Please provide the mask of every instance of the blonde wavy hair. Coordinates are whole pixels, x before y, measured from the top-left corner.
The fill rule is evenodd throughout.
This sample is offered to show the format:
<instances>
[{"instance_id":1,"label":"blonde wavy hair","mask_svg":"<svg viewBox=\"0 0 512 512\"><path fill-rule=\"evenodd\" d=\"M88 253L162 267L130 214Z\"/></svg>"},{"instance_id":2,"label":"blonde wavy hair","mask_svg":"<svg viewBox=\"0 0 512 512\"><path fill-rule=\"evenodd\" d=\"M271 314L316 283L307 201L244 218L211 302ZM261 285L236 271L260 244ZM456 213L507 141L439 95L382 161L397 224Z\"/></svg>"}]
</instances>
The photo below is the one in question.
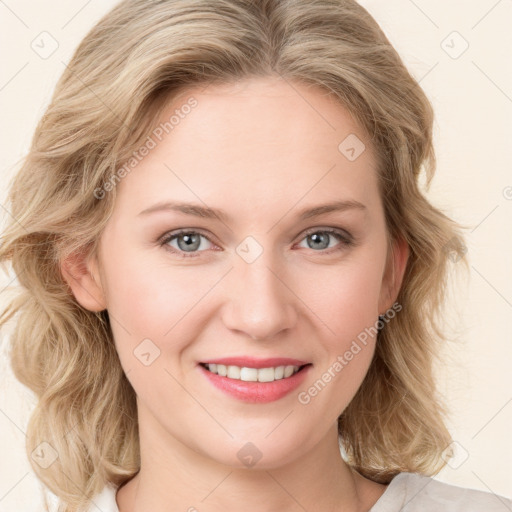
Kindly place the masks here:
<instances>
[{"instance_id":1,"label":"blonde wavy hair","mask_svg":"<svg viewBox=\"0 0 512 512\"><path fill-rule=\"evenodd\" d=\"M180 91L197 84L231 83L253 77L280 76L289 81L319 86L336 97L366 132L379 161L378 176L389 240L405 239L411 252L397 300L403 310L379 332L374 358L359 391L339 418L339 436L349 464L367 478L386 484L401 470L433 475L445 465L443 452L452 439L445 425L446 409L435 388L434 363L445 339L440 308L445 301L451 260L467 265L462 227L430 203L421 191L420 179L423 175L427 191L434 174L435 160L432 137L433 109L427 97L371 15L353 0L123 0L84 37L56 86L53 98L37 127L28 155L10 184L9 205L13 219L3 234L0 262L10 262L21 286L2 312L0 326L16 315L11 337L10 361L16 378L36 394L38 402L29 420L26 441L27 456L37 477L59 498L63 512L85 511L89 500L109 482L121 486L141 469L135 392L124 374L113 341L108 311L90 312L79 305L62 275L61 262L72 254L96 254L98 240L111 214L116 195L115 187L100 200L94 191L107 182L148 136L164 106ZM43 469L30 455L44 441L59 454L54 463Z\"/></svg>"}]
</instances>

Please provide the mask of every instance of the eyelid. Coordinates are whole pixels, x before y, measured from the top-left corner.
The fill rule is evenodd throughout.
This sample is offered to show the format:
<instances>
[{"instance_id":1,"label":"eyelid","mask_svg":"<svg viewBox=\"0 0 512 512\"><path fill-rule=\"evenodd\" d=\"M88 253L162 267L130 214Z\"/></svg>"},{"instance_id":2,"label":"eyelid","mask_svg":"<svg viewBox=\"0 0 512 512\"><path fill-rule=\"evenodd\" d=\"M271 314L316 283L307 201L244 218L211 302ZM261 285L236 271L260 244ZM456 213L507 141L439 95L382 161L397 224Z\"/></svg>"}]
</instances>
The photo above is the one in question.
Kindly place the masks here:
<instances>
[{"instance_id":1,"label":"eyelid","mask_svg":"<svg viewBox=\"0 0 512 512\"><path fill-rule=\"evenodd\" d=\"M309 235L314 233L323 232L338 237L339 243L337 246L319 251L312 251L321 254L328 254L355 245L355 240L353 235L344 229L331 227L323 227L313 227L301 232L300 237L296 243L300 242ZM166 246L166 249L175 254L178 254L184 257L191 257L198 256L208 250L194 251L187 253L187 251L180 251L167 245L172 240L182 234L194 233L204 237L215 246L219 246L211 238L211 236L206 234L201 228L181 228L180 229L168 231L158 238L157 241L161 246Z\"/></svg>"},{"instance_id":2,"label":"eyelid","mask_svg":"<svg viewBox=\"0 0 512 512\"><path fill-rule=\"evenodd\" d=\"M327 233L338 240L338 244L332 247L317 251L310 249L313 254L317 253L321 257L327 257L331 255L336 254L349 249L356 245L356 240L354 236L344 229L329 227L314 227L302 232L298 243L302 242L306 237L314 233Z\"/></svg>"},{"instance_id":3,"label":"eyelid","mask_svg":"<svg viewBox=\"0 0 512 512\"><path fill-rule=\"evenodd\" d=\"M343 238L347 241L354 241L354 238L352 234L344 229L324 226L318 227L310 228L302 232L300 240L309 235L318 232L325 232L335 234Z\"/></svg>"},{"instance_id":4,"label":"eyelid","mask_svg":"<svg viewBox=\"0 0 512 512\"><path fill-rule=\"evenodd\" d=\"M217 243L213 241L211 235L207 235L202 229L198 228L181 228L176 230L172 230L165 233L156 240L157 243L162 246L166 245L181 234L185 234L192 233L198 234L205 238L212 244L217 247ZM185 251L178 251L172 247L168 246L171 251L175 253L184 254L188 253ZM207 251L203 250L204 251L196 251L188 254L199 254Z\"/></svg>"}]
</instances>

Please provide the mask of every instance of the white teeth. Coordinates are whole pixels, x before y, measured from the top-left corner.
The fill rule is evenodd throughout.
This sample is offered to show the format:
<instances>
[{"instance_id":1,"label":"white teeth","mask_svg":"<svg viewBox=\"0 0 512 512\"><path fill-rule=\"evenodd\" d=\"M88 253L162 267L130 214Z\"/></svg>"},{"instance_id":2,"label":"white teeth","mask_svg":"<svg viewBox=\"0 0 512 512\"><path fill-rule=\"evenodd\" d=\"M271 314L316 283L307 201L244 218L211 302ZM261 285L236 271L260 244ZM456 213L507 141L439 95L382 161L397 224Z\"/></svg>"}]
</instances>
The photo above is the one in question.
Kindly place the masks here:
<instances>
[{"instance_id":1,"label":"white teeth","mask_svg":"<svg viewBox=\"0 0 512 512\"><path fill-rule=\"evenodd\" d=\"M290 376L294 373L294 366L286 366L284 369L284 377L286 378Z\"/></svg>"},{"instance_id":2,"label":"white teeth","mask_svg":"<svg viewBox=\"0 0 512 512\"><path fill-rule=\"evenodd\" d=\"M273 368L262 368L257 371L257 380L260 382L271 382L275 380L275 369Z\"/></svg>"},{"instance_id":3,"label":"white teeth","mask_svg":"<svg viewBox=\"0 0 512 512\"><path fill-rule=\"evenodd\" d=\"M257 381L258 379L258 369L246 367L241 367L243 368L240 368L239 380L248 381Z\"/></svg>"},{"instance_id":4,"label":"white teeth","mask_svg":"<svg viewBox=\"0 0 512 512\"><path fill-rule=\"evenodd\" d=\"M230 365L230 366L227 367L227 377L234 379L240 379L241 374L241 370L239 367Z\"/></svg>"},{"instance_id":5,"label":"white teeth","mask_svg":"<svg viewBox=\"0 0 512 512\"><path fill-rule=\"evenodd\" d=\"M250 382L271 382L275 380L280 380L291 376L299 370L299 366L288 365L286 366L270 367L257 369L248 367L240 367L232 365L226 366L226 365L210 363L205 365L209 371L228 378Z\"/></svg>"}]
</instances>

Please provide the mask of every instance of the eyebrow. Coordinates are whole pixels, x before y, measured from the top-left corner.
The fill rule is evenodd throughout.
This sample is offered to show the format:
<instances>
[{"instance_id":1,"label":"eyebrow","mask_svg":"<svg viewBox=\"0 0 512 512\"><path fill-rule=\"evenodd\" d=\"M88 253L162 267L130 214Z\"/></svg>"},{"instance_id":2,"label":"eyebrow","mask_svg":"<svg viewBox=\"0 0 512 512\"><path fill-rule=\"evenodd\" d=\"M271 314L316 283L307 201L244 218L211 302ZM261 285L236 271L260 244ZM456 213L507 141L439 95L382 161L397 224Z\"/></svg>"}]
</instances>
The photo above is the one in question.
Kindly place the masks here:
<instances>
[{"instance_id":1,"label":"eyebrow","mask_svg":"<svg viewBox=\"0 0 512 512\"><path fill-rule=\"evenodd\" d=\"M196 204L174 201L160 202L140 212L137 216L145 216L155 212L168 211L174 211L189 215L205 218L217 218L225 222L229 221L230 217L224 210L220 209L203 206ZM366 206L358 201L352 200L341 200L311 207L307 207L299 211L297 215L299 220L304 220L322 215L330 212L339 211L358 210L362 211L366 210Z\"/></svg>"}]
</instances>

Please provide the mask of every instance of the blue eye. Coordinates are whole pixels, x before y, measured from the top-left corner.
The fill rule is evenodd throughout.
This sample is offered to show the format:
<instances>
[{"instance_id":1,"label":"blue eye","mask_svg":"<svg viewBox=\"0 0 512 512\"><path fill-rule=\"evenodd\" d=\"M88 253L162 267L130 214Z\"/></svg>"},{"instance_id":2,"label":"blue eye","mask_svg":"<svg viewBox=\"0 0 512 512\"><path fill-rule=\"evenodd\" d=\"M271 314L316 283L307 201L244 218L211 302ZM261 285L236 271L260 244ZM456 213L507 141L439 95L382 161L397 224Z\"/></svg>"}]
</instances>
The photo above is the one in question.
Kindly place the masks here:
<instances>
[{"instance_id":1,"label":"blue eye","mask_svg":"<svg viewBox=\"0 0 512 512\"><path fill-rule=\"evenodd\" d=\"M208 244L214 245L207 236L197 231L191 230L179 230L181 231L168 233L161 238L159 243L168 250L185 258L199 256L201 252L209 249ZM339 251L354 245L354 241L351 235L347 232L341 230L331 229L317 229L308 231L301 239L307 241L307 248L311 249L322 254L329 254L334 251ZM331 244L337 240L338 244Z\"/></svg>"},{"instance_id":2,"label":"blue eye","mask_svg":"<svg viewBox=\"0 0 512 512\"><path fill-rule=\"evenodd\" d=\"M311 231L305 235L304 240L307 240L307 247L315 250L319 249L322 251L329 249L340 250L346 247L353 245L353 240L348 233L332 229L324 229L320 230L316 229L315 231ZM336 239L341 243L337 245L331 245L332 239Z\"/></svg>"},{"instance_id":3,"label":"blue eye","mask_svg":"<svg viewBox=\"0 0 512 512\"><path fill-rule=\"evenodd\" d=\"M168 234L161 242L162 245L166 245L175 252L189 253L200 252L203 251L198 251L201 247L204 251L204 244L202 244L202 239L206 240L211 243L207 237L196 231L186 231L185 230L172 234ZM170 244L175 241L177 242L177 247Z\"/></svg>"}]
</instances>

